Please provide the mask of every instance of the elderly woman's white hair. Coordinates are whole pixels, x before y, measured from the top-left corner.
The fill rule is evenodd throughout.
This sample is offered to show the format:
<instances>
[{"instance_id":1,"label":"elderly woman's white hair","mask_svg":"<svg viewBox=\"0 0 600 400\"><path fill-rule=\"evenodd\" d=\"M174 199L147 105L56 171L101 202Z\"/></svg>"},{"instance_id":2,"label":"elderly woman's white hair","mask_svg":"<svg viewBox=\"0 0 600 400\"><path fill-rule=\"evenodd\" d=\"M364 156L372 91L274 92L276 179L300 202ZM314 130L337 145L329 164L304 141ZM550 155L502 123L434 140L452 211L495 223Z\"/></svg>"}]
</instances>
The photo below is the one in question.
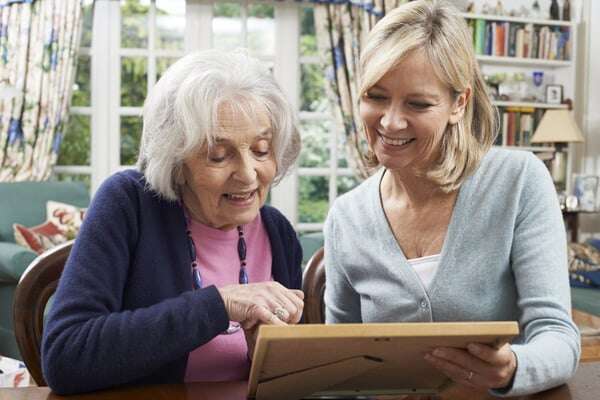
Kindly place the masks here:
<instances>
[{"instance_id":1,"label":"elderly woman's white hair","mask_svg":"<svg viewBox=\"0 0 600 400\"><path fill-rule=\"evenodd\" d=\"M277 167L275 183L281 179L295 161L300 151L300 137L294 112L269 70L257 60L242 50L227 52L208 50L186 55L171 66L159 80L146 100L143 113L143 131L137 167L143 172L150 187L166 198L172 200L178 200L178 185L182 183L182 167L184 159L207 143L211 144L219 129L218 111L220 106L226 105L249 118L254 118L259 107L267 111L273 132L273 149Z\"/></svg>"}]
</instances>

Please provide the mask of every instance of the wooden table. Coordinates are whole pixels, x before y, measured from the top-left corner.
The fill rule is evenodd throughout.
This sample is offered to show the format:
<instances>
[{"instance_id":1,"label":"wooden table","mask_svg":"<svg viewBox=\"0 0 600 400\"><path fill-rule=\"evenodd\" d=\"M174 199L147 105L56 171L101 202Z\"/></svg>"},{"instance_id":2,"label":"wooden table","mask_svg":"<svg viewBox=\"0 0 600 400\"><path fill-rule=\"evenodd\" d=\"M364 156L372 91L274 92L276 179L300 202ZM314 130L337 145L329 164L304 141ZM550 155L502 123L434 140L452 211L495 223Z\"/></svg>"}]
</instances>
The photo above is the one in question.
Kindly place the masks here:
<instances>
[{"instance_id":1,"label":"wooden table","mask_svg":"<svg viewBox=\"0 0 600 400\"><path fill-rule=\"evenodd\" d=\"M14 389L0 389L0 400L57 400L61 399L82 400L119 400L123 399L140 400L152 399L157 400L238 400L245 399L247 385L246 382L231 382L227 383L206 383L163 385L153 385L122 388L66 397L55 395L46 387L33 387ZM515 398L521 400L597 400L600 396L600 362L581 364L575 377L565 385L534 395ZM485 400L498 399L483 392L474 392L458 386L454 386L446 390L436 399L441 400ZM386 398L401 399L415 399L415 397L394 396Z\"/></svg>"}]
</instances>

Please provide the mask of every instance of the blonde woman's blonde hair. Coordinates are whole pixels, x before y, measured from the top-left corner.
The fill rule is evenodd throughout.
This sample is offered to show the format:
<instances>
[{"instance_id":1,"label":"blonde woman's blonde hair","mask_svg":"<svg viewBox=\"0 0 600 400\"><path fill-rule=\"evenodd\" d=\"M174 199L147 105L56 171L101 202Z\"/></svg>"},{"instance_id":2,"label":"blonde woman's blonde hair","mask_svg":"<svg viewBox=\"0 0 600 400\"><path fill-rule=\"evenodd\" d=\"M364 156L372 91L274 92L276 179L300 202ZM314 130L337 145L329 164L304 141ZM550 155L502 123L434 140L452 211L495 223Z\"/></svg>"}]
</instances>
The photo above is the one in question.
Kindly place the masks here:
<instances>
[{"instance_id":1,"label":"blonde woman's blonde hair","mask_svg":"<svg viewBox=\"0 0 600 400\"><path fill-rule=\"evenodd\" d=\"M485 154L494 143L497 120L497 113L488 96L485 84L473 51L471 35L464 19L453 6L444 1L436 0L416 0L394 9L378 22L370 33L360 59L360 98L388 72L392 70L415 50L423 51L439 79L448 86L455 99L470 87L471 91L470 99L466 105L464 115L458 123L448 125L441 139L440 155L433 169L427 172L426 177L437 184L445 191L449 192L458 189L462 183L477 167ZM380 163L371 151L366 158L372 168Z\"/></svg>"}]
</instances>

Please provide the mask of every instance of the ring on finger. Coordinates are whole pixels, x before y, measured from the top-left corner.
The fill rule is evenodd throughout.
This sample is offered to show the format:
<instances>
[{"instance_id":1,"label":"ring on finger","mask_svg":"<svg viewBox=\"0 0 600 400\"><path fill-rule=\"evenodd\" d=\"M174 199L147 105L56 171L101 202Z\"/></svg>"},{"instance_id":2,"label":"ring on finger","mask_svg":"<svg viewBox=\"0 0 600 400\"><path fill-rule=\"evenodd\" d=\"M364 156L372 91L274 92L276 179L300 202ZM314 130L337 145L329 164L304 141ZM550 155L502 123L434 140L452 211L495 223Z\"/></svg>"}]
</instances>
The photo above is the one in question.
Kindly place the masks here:
<instances>
[{"instance_id":1,"label":"ring on finger","mask_svg":"<svg viewBox=\"0 0 600 400\"><path fill-rule=\"evenodd\" d=\"M279 319L283 321L286 321L288 316L288 312L282 307L277 307L274 312L274 315Z\"/></svg>"}]
</instances>

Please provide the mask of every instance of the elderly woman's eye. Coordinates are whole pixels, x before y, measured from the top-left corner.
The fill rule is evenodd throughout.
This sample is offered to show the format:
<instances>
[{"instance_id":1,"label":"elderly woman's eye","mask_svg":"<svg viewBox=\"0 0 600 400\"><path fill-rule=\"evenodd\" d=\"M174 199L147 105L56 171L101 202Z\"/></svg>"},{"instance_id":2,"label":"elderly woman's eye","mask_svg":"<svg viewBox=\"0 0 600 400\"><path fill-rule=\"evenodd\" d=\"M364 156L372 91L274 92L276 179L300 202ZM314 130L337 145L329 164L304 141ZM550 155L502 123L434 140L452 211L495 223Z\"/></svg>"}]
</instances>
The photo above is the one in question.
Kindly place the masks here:
<instances>
[{"instance_id":1,"label":"elderly woman's eye","mask_svg":"<svg viewBox=\"0 0 600 400\"><path fill-rule=\"evenodd\" d=\"M211 162L215 163L219 163L225 161L227 155L226 152L212 152L208 154L208 160Z\"/></svg>"},{"instance_id":2,"label":"elderly woman's eye","mask_svg":"<svg viewBox=\"0 0 600 400\"><path fill-rule=\"evenodd\" d=\"M265 140L259 142L253 150L255 154L259 157L265 157L269 155L271 150L270 147L271 147L270 142L269 142Z\"/></svg>"}]
</instances>

